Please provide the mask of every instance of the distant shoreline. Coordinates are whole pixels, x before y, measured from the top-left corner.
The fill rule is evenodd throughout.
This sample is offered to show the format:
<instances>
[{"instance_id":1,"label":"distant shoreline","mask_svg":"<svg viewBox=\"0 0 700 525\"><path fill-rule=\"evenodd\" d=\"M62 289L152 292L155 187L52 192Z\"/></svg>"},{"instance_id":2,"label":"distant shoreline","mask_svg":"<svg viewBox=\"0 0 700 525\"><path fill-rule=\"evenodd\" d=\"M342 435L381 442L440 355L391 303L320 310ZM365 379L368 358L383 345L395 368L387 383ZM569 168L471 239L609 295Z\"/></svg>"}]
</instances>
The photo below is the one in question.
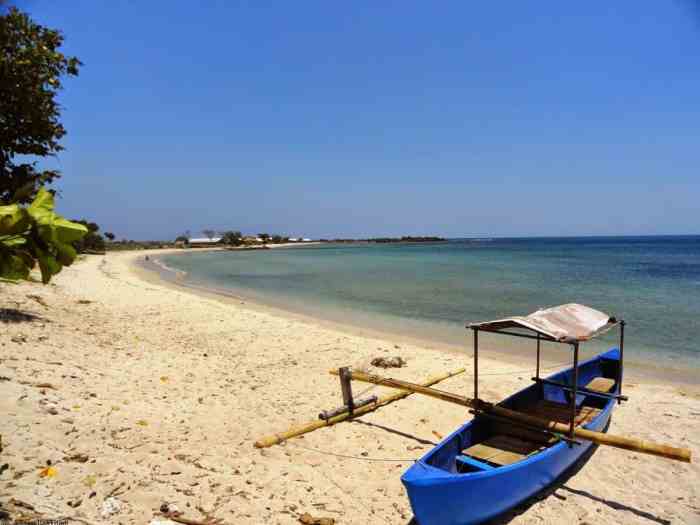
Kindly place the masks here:
<instances>
[{"instance_id":1,"label":"distant shoreline","mask_svg":"<svg viewBox=\"0 0 700 525\"><path fill-rule=\"evenodd\" d=\"M491 236L487 235L460 237L416 236L365 238L337 238L333 239L323 238L317 240L274 243L272 242L248 244L243 244L238 246L222 244L176 246L174 241L155 241L151 240L137 241L118 241L105 244L105 252L85 252L95 254L103 254L107 252L116 252L146 250L209 250L213 249L228 250L249 250L288 247L299 247L326 245L360 245L375 244L380 245L387 244L391 245L414 244L468 243L517 242L540 241L547 242L584 240L589 241L601 240L606 241L633 241L646 242L656 240L665 240L696 239L700 244L700 234L666 234L662 235L593 235L571 236Z\"/></svg>"},{"instance_id":2,"label":"distant shoreline","mask_svg":"<svg viewBox=\"0 0 700 525\"><path fill-rule=\"evenodd\" d=\"M395 243L433 243L448 242L449 239L436 236L403 236L401 237L380 237L360 239L346 238L324 239L318 239L318 243L342 244L363 243L367 244L370 243L384 244Z\"/></svg>"}]
</instances>

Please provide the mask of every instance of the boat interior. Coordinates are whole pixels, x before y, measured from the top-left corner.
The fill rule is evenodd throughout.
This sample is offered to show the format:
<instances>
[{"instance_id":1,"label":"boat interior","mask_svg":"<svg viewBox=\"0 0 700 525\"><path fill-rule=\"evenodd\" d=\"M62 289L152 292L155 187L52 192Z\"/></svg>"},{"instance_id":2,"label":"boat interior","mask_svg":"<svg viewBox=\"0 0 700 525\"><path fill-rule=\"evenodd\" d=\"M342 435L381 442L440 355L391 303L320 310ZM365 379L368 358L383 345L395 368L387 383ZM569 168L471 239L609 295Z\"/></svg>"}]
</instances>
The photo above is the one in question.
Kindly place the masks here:
<instances>
[{"instance_id":1,"label":"boat interior","mask_svg":"<svg viewBox=\"0 0 700 525\"><path fill-rule=\"evenodd\" d=\"M500 419L492 415L478 414L471 423L466 425L439 447L427 461L431 465L455 473L469 473L486 471L513 464L555 445L562 439L557 435L509 420ZM571 370L567 370L546 379L533 378L533 384L499 404L506 408L568 425L571 414ZM614 393L616 389L617 366L619 362L611 359L600 358L583 365L579 370L579 393L576 399L576 426L586 425L597 417L613 399L598 394Z\"/></svg>"}]
</instances>

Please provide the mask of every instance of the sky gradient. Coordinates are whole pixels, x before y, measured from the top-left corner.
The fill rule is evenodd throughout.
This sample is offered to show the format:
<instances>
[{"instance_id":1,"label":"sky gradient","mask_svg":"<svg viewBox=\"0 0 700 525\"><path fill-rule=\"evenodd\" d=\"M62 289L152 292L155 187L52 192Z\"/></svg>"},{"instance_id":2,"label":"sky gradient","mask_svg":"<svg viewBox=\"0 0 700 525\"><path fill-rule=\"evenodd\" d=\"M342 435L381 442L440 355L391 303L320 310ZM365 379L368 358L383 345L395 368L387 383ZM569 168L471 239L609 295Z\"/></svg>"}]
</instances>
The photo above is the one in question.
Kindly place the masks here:
<instances>
[{"instance_id":1,"label":"sky gradient","mask_svg":"<svg viewBox=\"0 0 700 525\"><path fill-rule=\"evenodd\" d=\"M69 2L18 2L40 23L65 31L65 50L85 62L79 77L68 81L62 96L66 151L46 164L62 169L60 212L74 218L89 218L123 239L170 239L188 229L198 235L204 227L314 237L409 235L469 236L700 234L700 12L692 1L571 3L558 1L470 3L466 2L256 2L100 2L73 0Z\"/></svg>"}]
</instances>

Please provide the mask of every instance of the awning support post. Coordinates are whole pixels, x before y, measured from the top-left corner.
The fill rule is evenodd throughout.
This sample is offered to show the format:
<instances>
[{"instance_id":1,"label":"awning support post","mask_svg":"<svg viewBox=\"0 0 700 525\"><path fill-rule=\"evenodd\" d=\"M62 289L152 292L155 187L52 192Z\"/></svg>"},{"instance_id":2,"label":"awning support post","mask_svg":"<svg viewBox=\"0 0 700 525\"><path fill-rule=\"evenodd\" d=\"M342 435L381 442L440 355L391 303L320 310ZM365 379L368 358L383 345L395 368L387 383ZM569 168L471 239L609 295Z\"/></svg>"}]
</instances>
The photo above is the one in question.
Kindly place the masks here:
<instances>
[{"instance_id":1,"label":"awning support post","mask_svg":"<svg viewBox=\"0 0 700 525\"><path fill-rule=\"evenodd\" d=\"M574 347L573 376L573 390L571 393L571 399L570 403L571 407L570 432L570 439L574 439L575 435L576 417L576 407L578 388L578 369L579 347L579 342L572 343ZM569 447L573 446L571 443Z\"/></svg>"},{"instance_id":2,"label":"awning support post","mask_svg":"<svg viewBox=\"0 0 700 525\"><path fill-rule=\"evenodd\" d=\"M623 367L624 345L624 339L625 321L621 319L620 324L620 335L619 350L620 358L619 365L617 382L618 386L617 390L618 395L622 394ZM618 405L622 402L622 398L618 398Z\"/></svg>"},{"instance_id":3,"label":"awning support post","mask_svg":"<svg viewBox=\"0 0 700 525\"><path fill-rule=\"evenodd\" d=\"M474 342L473 346L474 346L473 352L474 362L474 399L478 402L479 398L478 397L478 327L473 329L474 338Z\"/></svg>"},{"instance_id":4,"label":"awning support post","mask_svg":"<svg viewBox=\"0 0 700 525\"><path fill-rule=\"evenodd\" d=\"M540 354L541 338L539 333L537 333L537 353L536 374L536 378L539 379L540 377Z\"/></svg>"}]
</instances>

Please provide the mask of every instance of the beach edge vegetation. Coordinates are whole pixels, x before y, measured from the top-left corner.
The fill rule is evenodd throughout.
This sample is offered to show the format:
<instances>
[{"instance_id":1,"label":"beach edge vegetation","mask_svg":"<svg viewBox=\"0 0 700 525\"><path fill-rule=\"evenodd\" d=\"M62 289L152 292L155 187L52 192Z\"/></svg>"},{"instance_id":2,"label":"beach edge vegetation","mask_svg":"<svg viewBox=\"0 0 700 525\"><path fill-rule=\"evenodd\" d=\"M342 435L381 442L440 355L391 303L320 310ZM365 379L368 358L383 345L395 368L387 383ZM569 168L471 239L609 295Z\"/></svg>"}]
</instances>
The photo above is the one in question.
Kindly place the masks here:
<instances>
[{"instance_id":1,"label":"beach edge vegetation","mask_svg":"<svg viewBox=\"0 0 700 525\"><path fill-rule=\"evenodd\" d=\"M58 51L63 42L63 35L58 31L41 26L15 7L6 8L0 7L0 93L0 281L16 281L29 279L31 270L38 265L43 283L48 283L53 276L75 260L77 252L73 244L78 242L89 232L85 226L68 220L55 213L54 191L44 188L62 175L58 170L37 170L37 162L31 159L55 156L63 148L59 141L67 133L60 121L60 106L55 98L62 87L61 77L77 76L80 62L76 57L67 57Z\"/></svg>"}]
</instances>

